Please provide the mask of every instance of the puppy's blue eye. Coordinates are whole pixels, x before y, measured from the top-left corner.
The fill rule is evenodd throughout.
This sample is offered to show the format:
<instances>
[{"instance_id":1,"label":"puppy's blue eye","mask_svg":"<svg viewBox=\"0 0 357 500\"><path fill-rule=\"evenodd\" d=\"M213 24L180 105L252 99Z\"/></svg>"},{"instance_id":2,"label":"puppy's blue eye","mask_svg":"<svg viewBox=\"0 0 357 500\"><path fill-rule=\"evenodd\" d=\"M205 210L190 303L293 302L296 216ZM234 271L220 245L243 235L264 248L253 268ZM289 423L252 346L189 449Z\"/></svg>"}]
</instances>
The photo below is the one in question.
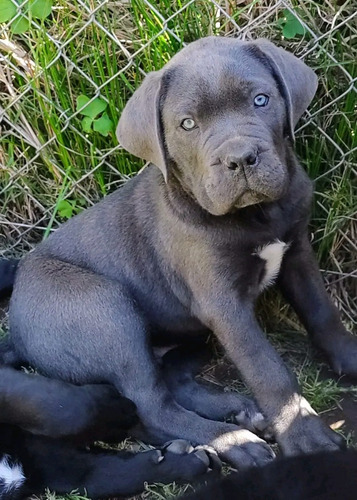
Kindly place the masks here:
<instances>
[{"instance_id":1,"label":"puppy's blue eye","mask_svg":"<svg viewBox=\"0 0 357 500\"><path fill-rule=\"evenodd\" d=\"M269 101L269 97L267 95L263 94L258 94L254 99L254 105L258 107L262 107L267 105Z\"/></svg>"},{"instance_id":2,"label":"puppy's blue eye","mask_svg":"<svg viewBox=\"0 0 357 500\"><path fill-rule=\"evenodd\" d=\"M190 118L186 118L188 119L184 119L181 123L181 127L185 130L191 130L196 127L196 124L194 120Z\"/></svg>"}]
</instances>

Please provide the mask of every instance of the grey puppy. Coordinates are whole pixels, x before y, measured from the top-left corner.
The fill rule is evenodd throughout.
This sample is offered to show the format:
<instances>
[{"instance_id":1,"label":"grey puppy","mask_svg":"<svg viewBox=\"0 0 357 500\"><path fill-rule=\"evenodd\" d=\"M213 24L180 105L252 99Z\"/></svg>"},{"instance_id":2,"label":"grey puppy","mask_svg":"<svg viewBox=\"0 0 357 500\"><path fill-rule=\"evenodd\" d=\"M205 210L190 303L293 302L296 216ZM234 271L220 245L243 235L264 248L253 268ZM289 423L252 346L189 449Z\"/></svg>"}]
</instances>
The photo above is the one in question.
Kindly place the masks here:
<instances>
[{"instance_id":1,"label":"grey puppy","mask_svg":"<svg viewBox=\"0 0 357 500\"><path fill-rule=\"evenodd\" d=\"M357 339L346 332L325 291L307 234L312 184L292 153L293 129L315 94L318 81L313 71L297 58L267 41L244 42L225 38L209 37L193 43L178 53L161 71L150 73L125 107L117 129L120 144L130 152L155 164L92 208L71 219L20 263L10 308L11 341L18 356L52 376L79 383L110 382L136 403L146 437L159 442L178 437L215 447L222 457L238 467L264 463L274 457L267 444L252 432L258 426L263 411L283 452L287 455L338 448L341 439L324 424L301 395L296 380L266 338L255 318L254 303L261 291L277 278L281 289L299 315L314 342L325 352L336 372L357 376ZM153 345L187 343L208 331L213 331L253 392L260 409L248 398L230 393L215 394L184 375L171 385L164 378L153 352ZM218 421L231 411L237 413L241 426Z\"/></svg>"}]
</instances>

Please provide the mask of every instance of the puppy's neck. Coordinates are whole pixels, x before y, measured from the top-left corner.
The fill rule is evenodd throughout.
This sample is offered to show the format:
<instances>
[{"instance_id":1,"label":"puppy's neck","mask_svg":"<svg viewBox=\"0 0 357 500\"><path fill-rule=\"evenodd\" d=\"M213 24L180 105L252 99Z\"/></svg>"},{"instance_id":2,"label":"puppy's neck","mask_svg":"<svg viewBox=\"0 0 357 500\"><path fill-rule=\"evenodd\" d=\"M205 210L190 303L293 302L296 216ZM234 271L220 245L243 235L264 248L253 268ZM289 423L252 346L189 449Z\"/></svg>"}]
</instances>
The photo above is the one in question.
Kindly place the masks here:
<instances>
[{"instance_id":1,"label":"puppy's neck","mask_svg":"<svg viewBox=\"0 0 357 500\"><path fill-rule=\"evenodd\" d=\"M169 168L166 183L162 175L160 175L159 185L160 191L165 202L167 209L171 211L175 216L187 223L191 221L194 223L207 223L213 216L201 207L196 200L193 194L180 175L177 169L173 168Z\"/></svg>"},{"instance_id":2,"label":"puppy's neck","mask_svg":"<svg viewBox=\"0 0 357 500\"><path fill-rule=\"evenodd\" d=\"M158 185L159 195L166 208L163 212L167 215L169 211L174 218L185 222L186 225L191 224L194 226L211 225L209 226L233 225L247 225L252 219L256 219L263 223L267 223L271 209L274 203L267 203L254 205L246 207L225 215L217 216L211 214L199 205L192 192L186 188L179 175L173 170L168 172L167 183L157 168L155 168L156 181Z\"/></svg>"}]
</instances>

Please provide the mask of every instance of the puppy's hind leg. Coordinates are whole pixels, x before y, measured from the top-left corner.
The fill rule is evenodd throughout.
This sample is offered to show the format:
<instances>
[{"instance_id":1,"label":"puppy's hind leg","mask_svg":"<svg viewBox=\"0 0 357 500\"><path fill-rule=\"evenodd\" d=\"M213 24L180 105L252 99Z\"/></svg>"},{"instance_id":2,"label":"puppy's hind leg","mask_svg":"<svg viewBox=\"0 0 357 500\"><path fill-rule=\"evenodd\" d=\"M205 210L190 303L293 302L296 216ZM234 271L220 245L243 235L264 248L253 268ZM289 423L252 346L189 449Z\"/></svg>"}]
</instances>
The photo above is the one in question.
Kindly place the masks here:
<instances>
[{"instance_id":1,"label":"puppy's hind leg","mask_svg":"<svg viewBox=\"0 0 357 500\"><path fill-rule=\"evenodd\" d=\"M11 332L15 346L26 359L50 375L80 383L97 382L110 382L126 397L132 400L137 406L137 412L146 433L158 443L178 438L199 444L212 446L225 458L239 467L265 463L274 457L266 443L249 431L230 424L205 419L193 412L186 410L176 402L169 391L155 358L150 343L150 331L141 310L129 291L123 284L74 265L48 258L30 255L19 268L10 310Z\"/></svg>"},{"instance_id":2,"label":"puppy's hind leg","mask_svg":"<svg viewBox=\"0 0 357 500\"><path fill-rule=\"evenodd\" d=\"M232 391L225 391L223 387L209 382L198 382L195 377L203 366L211 357L209 347L204 342L196 344L183 345L169 351L162 359L162 369L164 378L175 400L183 407L211 420L223 421L228 418L241 427L256 433L271 436L267 432L267 422L253 399L245 395Z\"/></svg>"}]
</instances>

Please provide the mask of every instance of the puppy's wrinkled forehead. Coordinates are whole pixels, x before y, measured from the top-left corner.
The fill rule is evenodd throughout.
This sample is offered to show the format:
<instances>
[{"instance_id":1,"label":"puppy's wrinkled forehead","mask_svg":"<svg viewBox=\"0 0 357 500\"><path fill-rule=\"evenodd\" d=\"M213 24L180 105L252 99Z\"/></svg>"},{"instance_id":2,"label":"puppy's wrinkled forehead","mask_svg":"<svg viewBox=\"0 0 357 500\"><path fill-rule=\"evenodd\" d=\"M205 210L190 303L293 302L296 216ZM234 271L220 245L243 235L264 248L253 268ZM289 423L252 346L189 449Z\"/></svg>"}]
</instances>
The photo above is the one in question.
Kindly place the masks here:
<instances>
[{"instance_id":1,"label":"puppy's wrinkled forehead","mask_svg":"<svg viewBox=\"0 0 357 500\"><path fill-rule=\"evenodd\" d=\"M255 47L250 47L245 44L240 45L236 40L215 40L214 48L204 39L206 43L190 45L174 57L166 67L166 73L165 77L167 90L166 95L171 104L171 109L179 113L192 112L203 114L217 110L225 111L245 101L251 95L262 93L279 94L277 84L268 63Z\"/></svg>"}]
</instances>

